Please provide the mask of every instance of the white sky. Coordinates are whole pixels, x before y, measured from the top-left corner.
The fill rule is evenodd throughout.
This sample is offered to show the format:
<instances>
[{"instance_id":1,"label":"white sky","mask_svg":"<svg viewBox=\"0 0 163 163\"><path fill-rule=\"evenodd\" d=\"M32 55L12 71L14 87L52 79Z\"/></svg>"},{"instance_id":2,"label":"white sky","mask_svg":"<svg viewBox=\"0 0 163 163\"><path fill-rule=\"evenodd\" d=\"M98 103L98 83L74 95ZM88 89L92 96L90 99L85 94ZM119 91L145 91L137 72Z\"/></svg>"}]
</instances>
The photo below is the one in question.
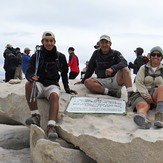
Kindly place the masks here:
<instances>
[{"instance_id":1,"label":"white sky","mask_svg":"<svg viewBox=\"0 0 163 163\"><path fill-rule=\"evenodd\" d=\"M106 34L110 36L112 41L112 48L121 52L128 61L134 61L135 57L135 53L132 51L139 47L144 48L144 54L148 53L153 46L162 46L163 40L163 0L139 0L135 1L131 0L57 0L30 0L26 1L20 0L1 0L0 11L0 54L0 79L4 75L3 64L3 54L6 44L10 43L14 47L20 47L23 53L24 47L29 47L33 53L36 45L41 44L40 40L43 32L49 30L55 34L57 43L56 42L57 49L68 57L67 50L69 46L73 46L77 55L78 55L81 65L81 69L83 68L85 61L89 59L94 50L94 46L101 35Z\"/></svg>"}]
</instances>

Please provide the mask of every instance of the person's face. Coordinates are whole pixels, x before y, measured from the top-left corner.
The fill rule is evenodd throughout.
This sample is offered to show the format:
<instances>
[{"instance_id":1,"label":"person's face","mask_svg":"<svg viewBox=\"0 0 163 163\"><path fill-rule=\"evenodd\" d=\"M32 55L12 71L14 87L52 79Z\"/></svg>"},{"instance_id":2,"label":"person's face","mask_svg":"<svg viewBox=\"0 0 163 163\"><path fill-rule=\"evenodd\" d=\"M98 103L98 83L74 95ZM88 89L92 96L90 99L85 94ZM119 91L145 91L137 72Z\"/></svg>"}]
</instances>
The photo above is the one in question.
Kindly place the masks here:
<instances>
[{"instance_id":1,"label":"person's face","mask_svg":"<svg viewBox=\"0 0 163 163\"><path fill-rule=\"evenodd\" d=\"M110 49L111 43L111 42L106 40L102 40L99 42L100 48L104 54L108 53Z\"/></svg>"},{"instance_id":2,"label":"person's face","mask_svg":"<svg viewBox=\"0 0 163 163\"><path fill-rule=\"evenodd\" d=\"M158 51L153 51L150 55L150 59L153 64L160 64L161 60L162 60L162 56L160 52Z\"/></svg>"},{"instance_id":3,"label":"person's face","mask_svg":"<svg viewBox=\"0 0 163 163\"><path fill-rule=\"evenodd\" d=\"M69 50L68 51L69 55L70 54L74 52L75 51Z\"/></svg>"},{"instance_id":4,"label":"person's face","mask_svg":"<svg viewBox=\"0 0 163 163\"><path fill-rule=\"evenodd\" d=\"M26 53L29 54L30 54L30 50L27 50Z\"/></svg>"},{"instance_id":5,"label":"person's face","mask_svg":"<svg viewBox=\"0 0 163 163\"><path fill-rule=\"evenodd\" d=\"M16 50L16 54L20 53L20 50Z\"/></svg>"},{"instance_id":6,"label":"person's face","mask_svg":"<svg viewBox=\"0 0 163 163\"><path fill-rule=\"evenodd\" d=\"M44 38L42 41L42 43L44 46L46 50L51 51L55 45L55 41L56 42L53 38Z\"/></svg>"}]
</instances>

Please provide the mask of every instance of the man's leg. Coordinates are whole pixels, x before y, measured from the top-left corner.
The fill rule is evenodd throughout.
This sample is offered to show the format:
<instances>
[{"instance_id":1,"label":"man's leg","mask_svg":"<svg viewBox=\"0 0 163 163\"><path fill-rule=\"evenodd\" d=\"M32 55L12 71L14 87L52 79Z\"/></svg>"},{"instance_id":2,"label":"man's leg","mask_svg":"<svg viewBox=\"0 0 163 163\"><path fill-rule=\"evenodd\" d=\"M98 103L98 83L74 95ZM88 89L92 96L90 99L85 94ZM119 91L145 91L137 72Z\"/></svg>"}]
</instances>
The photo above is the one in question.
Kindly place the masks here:
<instances>
[{"instance_id":1,"label":"man's leg","mask_svg":"<svg viewBox=\"0 0 163 163\"><path fill-rule=\"evenodd\" d=\"M14 78L14 79L18 79L18 76L19 72L17 71L19 71L17 66L16 68Z\"/></svg>"},{"instance_id":2,"label":"man's leg","mask_svg":"<svg viewBox=\"0 0 163 163\"><path fill-rule=\"evenodd\" d=\"M130 72L128 68L126 67L117 72L117 79L118 85L122 85L120 86L125 85L127 89L128 88L132 87L132 81Z\"/></svg>"},{"instance_id":3,"label":"man's leg","mask_svg":"<svg viewBox=\"0 0 163 163\"><path fill-rule=\"evenodd\" d=\"M129 70L128 67L126 67L117 72L117 81L118 85L125 85L128 93L128 102L129 100L129 99L134 92L133 89L131 75Z\"/></svg>"},{"instance_id":4,"label":"man's leg","mask_svg":"<svg viewBox=\"0 0 163 163\"><path fill-rule=\"evenodd\" d=\"M49 120L53 120L56 121L57 119L59 107L59 97L57 93L53 92L54 93L51 93L49 98L50 104L49 116Z\"/></svg>"},{"instance_id":5,"label":"man's leg","mask_svg":"<svg viewBox=\"0 0 163 163\"><path fill-rule=\"evenodd\" d=\"M158 86L158 87L154 92L152 96L155 103L157 103L156 108L155 119L154 126L159 128L163 128L163 86Z\"/></svg>"},{"instance_id":6,"label":"man's leg","mask_svg":"<svg viewBox=\"0 0 163 163\"><path fill-rule=\"evenodd\" d=\"M96 93L108 95L114 97L120 98L121 96L121 86L120 89L118 85L118 89L114 84L114 77L109 77L111 78L99 79L86 79L84 83L85 85L91 92Z\"/></svg>"},{"instance_id":7,"label":"man's leg","mask_svg":"<svg viewBox=\"0 0 163 163\"><path fill-rule=\"evenodd\" d=\"M145 101L141 101L137 103L136 108L137 112L134 116L134 121L139 127L143 129L147 129L151 128L152 124L151 122L147 117L147 112L149 111L150 107L150 105Z\"/></svg>"},{"instance_id":8,"label":"man's leg","mask_svg":"<svg viewBox=\"0 0 163 163\"><path fill-rule=\"evenodd\" d=\"M56 129L56 124L59 108L59 97L57 93L53 92L50 94L49 100L50 102L49 117L47 128L47 137L50 139L54 139L58 138L58 135Z\"/></svg>"},{"instance_id":9,"label":"man's leg","mask_svg":"<svg viewBox=\"0 0 163 163\"><path fill-rule=\"evenodd\" d=\"M32 83L28 81L29 82L26 82L25 88L26 98L29 108L31 112L31 114L32 116L26 120L26 124L28 125L35 124L39 126L40 126L40 115L37 104L37 100L36 98L34 102L33 99L30 103L30 99L32 88L33 83L32 85Z\"/></svg>"},{"instance_id":10,"label":"man's leg","mask_svg":"<svg viewBox=\"0 0 163 163\"><path fill-rule=\"evenodd\" d=\"M90 79L86 79L84 82L84 84L88 90L89 90L93 93L105 94L104 93L105 89L104 88L98 81L99 80L88 78Z\"/></svg>"},{"instance_id":11,"label":"man's leg","mask_svg":"<svg viewBox=\"0 0 163 163\"><path fill-rule=\"evenodd\" d=\"M22 79L22 73L21 66L18 67L19 71L19 75L18 76L21 81Z\"/></svg>"},{"instance_id":12,"label":"man's leg","mask_svg":"<svg viewBox=\"0 0 163 163\"><path fill-rule=\"evenodd\" d=\"M137 113L136 112L133 118L134 122L141 128L143 129L147 129L151 128L152 124L150 120L148 119L147 114L150 108L150 105L141 97L140 93L137 92L133 94L132 99L131 107L134 112L136 111Z\"/></svg>"}]
</instances>

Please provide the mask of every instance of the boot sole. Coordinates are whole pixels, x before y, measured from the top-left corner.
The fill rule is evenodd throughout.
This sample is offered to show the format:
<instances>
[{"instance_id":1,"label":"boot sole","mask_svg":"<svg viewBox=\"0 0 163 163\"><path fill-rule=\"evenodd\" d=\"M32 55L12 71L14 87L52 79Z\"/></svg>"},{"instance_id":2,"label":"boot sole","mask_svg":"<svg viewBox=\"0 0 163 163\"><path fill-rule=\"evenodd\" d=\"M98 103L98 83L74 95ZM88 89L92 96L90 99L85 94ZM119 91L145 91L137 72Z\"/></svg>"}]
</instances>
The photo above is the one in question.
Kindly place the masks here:
<instances>
[{"instance_id":1,"label":"boot sole","mask_svg":"<svg viewBox=\"0 0 163 163\"><path fill-rule=\"evenodd\" d=\"M163 123L159 121L155 121L154 124L155 127L159 128L163 128Z\"/></svg>"},{"instance_id":2,"label":"boot sole","mask_svg":"<svg viewBox=\"0 0 163 163\"><path fill-rule=\"evenodd\" d=\"M140 115L135 115L134 117L134 121L140 128L145 129L150 129L152 125L150 121L147 120L147 119Z\"/></svg>"},{"instance_id":3,"label":"boot sole","mask_svg":"<svg viewBox=\"0 0 163 163\"><path fill-rule=\"evenodd\" d=\"M40 127L40 124L38 123L34 123L34 122L30 120L26 120L25 123L26 125L30 126L31 124L36 125Z\"/></svg>"},{"instance_id":4,"label":"boot sole","mask_svg":"<svg viewBox=\"0 0 163 163\"><path fill-rule=\"evenodd\" d=\"M58 134L56 133L49 133L48 135L48 139L53 140L58 138Z\"/></svg>"}]
</instances>

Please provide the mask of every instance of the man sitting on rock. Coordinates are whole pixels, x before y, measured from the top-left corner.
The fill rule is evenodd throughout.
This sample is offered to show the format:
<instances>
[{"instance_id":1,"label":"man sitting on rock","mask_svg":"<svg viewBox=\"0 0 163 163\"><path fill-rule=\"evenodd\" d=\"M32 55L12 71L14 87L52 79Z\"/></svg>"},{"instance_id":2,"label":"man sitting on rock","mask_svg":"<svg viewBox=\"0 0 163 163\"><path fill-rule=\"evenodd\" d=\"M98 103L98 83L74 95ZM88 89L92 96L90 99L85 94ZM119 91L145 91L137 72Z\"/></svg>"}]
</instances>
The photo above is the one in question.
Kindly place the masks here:
<instances>
[{"instance_id":1,"label":"man sitting on rock","mask_svg":"<svg viewBox=\"0 0 163 163\"><path fill-rule=\"evenodd\" d=\"M95 50L91 58L90 59L88 67L84 77L81 82L77 82L80 83L84 83L84 84L91 92L96 93L108 95L120 98L121 96L121 89L123 85L125 85L127 89L128 95L128 99L133 92L132 82L130 74L128 67L127 62L120 52L116 50L111 49L111 45L112 43L110 37L107 35L103 35L100 37L99 44L99 49ZM94 70L98 78L90 78L94 72Z\"/></svg>"},{"instance_id":2,"label":"man sitting on rock","mask_svg":"<svg viewBox=\"0 0 163 163\"><path fill-rule=\"evenodd\" d=\"M59 107L59 100L60 90L59 81L60 77L59 72L60 71L65 91L70 94L77 94L76 91L70 90L68 83L68 68L67 61L65 55L57 51L55 44L56 43L54 33L48 31L43 33L42 38L42 46L40 46L39 50L31 57L28 68L26 73L26 77L28 81L25 86L26 93L26 97L31 113L32 116L26 120L26 124L28 125L35 124L39 126L40 126L40 114L38 109L37 102L35 99L35 95L38 98L43 98L43 97L49 100L50 104L49 115L49 119L47 127L47 137L50 139L55 139L59 136L58 135L56 131L56 126L55 128ZM33 96L31 100L31 92Z\"/></svg>"}]
</instances>

